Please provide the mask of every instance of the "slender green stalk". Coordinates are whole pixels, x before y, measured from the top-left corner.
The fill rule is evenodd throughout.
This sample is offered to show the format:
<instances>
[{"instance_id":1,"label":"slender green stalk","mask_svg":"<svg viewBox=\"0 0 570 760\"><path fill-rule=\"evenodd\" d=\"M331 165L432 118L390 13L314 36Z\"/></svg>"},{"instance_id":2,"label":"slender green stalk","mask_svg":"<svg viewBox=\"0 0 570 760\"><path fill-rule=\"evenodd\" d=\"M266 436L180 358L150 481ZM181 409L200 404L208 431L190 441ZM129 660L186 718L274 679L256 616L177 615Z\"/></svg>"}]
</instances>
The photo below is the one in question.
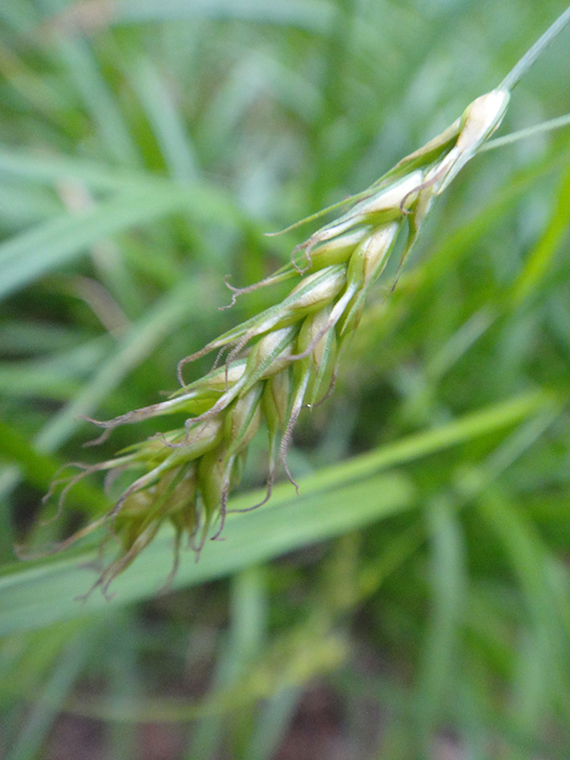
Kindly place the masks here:
<instances>
[{"instance_id":1,"label":"slender green stalk","mask_svg":"<svg viewBox=\"0 0 570 760\"><path fill-rule=\"evenodd\" d=\"M514 88L526 74L531 67L551 43L570 22L570 5L544 33L510 71L500 84L498 89L504 89L511 92Z\"/></svg>"},{"instance_id":2,"label":"slender green stalk","mask_svg":"<svg viewBox=\"0 0 570 760\"><path fill-rule=\"evenodd\" d=\"M531 127L526 128L492 140L482 145L479 152L483 152L515 143L522 140L562 128L566 126L570 125L570 113Z\"/></svg>"}]
</instances>

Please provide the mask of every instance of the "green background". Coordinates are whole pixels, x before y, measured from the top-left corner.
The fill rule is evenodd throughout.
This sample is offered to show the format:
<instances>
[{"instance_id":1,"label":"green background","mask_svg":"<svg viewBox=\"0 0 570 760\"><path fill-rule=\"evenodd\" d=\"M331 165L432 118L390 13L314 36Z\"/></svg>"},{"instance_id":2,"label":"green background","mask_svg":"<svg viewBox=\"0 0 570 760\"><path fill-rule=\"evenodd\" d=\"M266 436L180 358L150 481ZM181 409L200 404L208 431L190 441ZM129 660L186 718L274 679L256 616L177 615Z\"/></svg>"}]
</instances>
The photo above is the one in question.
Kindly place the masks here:
<instances>
[{"instance_id":1,"label":"green background","mask_svg":"<svg viewBox=\"0 0 570 760\"><path fill-rule=\"evenodd\" d=\"M56 510L40 502L57 470L68 461L96 462L157 431L152 422L118 429L102 447L81 449L94 432L79 414L105 419L156 401L176 387L176 362L281 295L267 289L244 297L228 312L224 275L237 285L253 284L283 263L310 228L272 239L263 236L364 188L455 119L472 99L494 87L565 6L553 0L407 0L118 0L114 1L3 0L0 7L0 631L0 755L11 760L68 758L71 734L74 756L155 760L330 758L374 760L567 758L570 752L570 450L570 259L567 254L570 207L569 128L477 155L438 202L393 293L394 268L376 288L343 361L335 393L322 407L302 413L288 460L302 494L283 484L261 510L229 517L224 541L206 546L198 563L189 551L171 588L162 588L172 563L172 535L166 528L111 589L111 601L94 592L84 604L75 599L93 584L94 541L50 557L45 547L109 507L98 480L86 480L71 492L64 515L41 526ZM570 112L570 30L566 29L516 89L500 135ZM243 484L230 506L245 507L258 500L268 463L265 437L253 440ZM13 552L19 544L39 558L23 562ZM210 367L203 359L193 377Z\"/></svg>"}]
</instances>

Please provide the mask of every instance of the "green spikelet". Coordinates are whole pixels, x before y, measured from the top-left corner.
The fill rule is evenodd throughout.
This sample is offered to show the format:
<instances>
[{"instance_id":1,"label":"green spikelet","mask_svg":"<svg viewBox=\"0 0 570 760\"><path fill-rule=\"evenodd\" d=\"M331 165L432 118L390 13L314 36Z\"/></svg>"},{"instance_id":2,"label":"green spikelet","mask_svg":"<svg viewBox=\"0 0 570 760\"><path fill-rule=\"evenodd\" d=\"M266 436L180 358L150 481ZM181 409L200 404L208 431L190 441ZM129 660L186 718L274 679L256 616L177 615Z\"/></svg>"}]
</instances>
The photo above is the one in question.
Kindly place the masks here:
<instances>
[{"instance_id":1,"label":"green spikelet","mask_svg":"<svg viewBox=\"0 0 570 760\"><path fill-rule=\"evenodd\" d=\"M570 19L567 11L520 61L500 87L474 100L453 124L421 148L406 156L367 190L288 228L292 229L342 207L342 215L321 227L292 251L291 262L261 282L241 289L229 286L233 292L232 305L239 295L293 279L293 287L283 300L213 340L200 351L180 361L177 373L182 387L163 402L128 412L109 421L91 421L104 431L94 444L108 436L116 427L174 413L185 419L184 426L135 444L111 459L94 466L77 465L81 473L55 481L47 498L59 490L60 508L68 490L84 476L101 471L131 477L130 484L119 494L114 507L59 545L61 549L103 527L108 528L103 541L115 537L120 550L95 583L105 594L112 580L148 546L164 522L175 529L174 575L184 539L199 554L208 538L217 538L223 530L229 493L240 481L249 444L262 424L268 432L269 454L267 500L271 494L278 451L287 476L294 482L285 460L293 429L304 406L311 406L322 400L333 386L343 345L359 324L369 290L382 273L399 237L404 236L400 265L404 263L437 196L441 194L499 126L508 106L512 89L550 41ZM213 351L226 352L225 362L201 378L186 384L182 372L188 363Z\"/></svg>"}]
</instances>

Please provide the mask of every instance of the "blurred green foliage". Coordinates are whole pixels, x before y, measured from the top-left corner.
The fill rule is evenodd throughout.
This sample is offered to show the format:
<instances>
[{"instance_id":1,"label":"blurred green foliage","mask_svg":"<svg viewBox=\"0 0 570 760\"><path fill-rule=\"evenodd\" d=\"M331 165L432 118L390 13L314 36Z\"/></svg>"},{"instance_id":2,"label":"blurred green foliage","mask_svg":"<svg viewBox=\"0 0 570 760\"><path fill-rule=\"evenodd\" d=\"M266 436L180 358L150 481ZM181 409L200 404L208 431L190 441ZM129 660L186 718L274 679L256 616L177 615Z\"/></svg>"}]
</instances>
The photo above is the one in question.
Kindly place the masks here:
<instances>
[{"instance_id":1,"label":"blurred green foliage","mask_svg":"<svg viewBox=\"0 0 570 760\"><path fill-rule=\"evenodd\" d=\"M92 546L22 564L14 557L14 544L43 548L106 507L101 484L92 479L71 492L65 515L41 527L40 497L65 461L96 461L156 431L151 424L120 429L99 449L80 449L93 432L77 415L108 417L157 401L161 390L174 390L176 361L271 302L274 292L251 293L226 312L225 274L241 286L258 280L286 261L304 231L267 239L262 231L273 231L363 188L457 117L472 99L493 87L564 8L564 2L443 0L85 0L4 0L0 5L0 473L0 634L0 755L11 760L65 757L66 727L95 726L100 757L179 760L301 758L527 760L568 758L570 743L570 521L570 419L566 408L570 383L570 156L568 128L477 156L440 200L394 293L389 278L377 288L343 363L335 394L322 407L302 414L289 461L302 486L300 499L284 484L261 510L229 517L225 541L207 546L198 564L189 553L169 594L155 596L170 568L172 536L166 530L117 583L114 600L73 601L97 577L83 565L96 557ZM501 135L570 112L568 28L516 89ZM267 454L262 435L253 442L243 488L231 507L254 504L265 477ZM306 700L316 693L333 701L333 719ZM159 750L146 738L163 726ZM298 729L307 713L314 736Z\"/></svg>"}]
</instances>

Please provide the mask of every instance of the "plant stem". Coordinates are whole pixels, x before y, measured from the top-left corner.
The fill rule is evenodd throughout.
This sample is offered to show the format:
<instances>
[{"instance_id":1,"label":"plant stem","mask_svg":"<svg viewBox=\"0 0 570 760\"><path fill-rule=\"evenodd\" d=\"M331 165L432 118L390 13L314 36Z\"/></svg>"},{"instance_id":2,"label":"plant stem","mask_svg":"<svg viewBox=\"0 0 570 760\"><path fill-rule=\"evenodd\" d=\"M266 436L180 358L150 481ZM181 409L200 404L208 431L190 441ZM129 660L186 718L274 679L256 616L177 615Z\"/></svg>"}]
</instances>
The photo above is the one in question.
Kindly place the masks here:
<instances>
[{"instance_id":1,"label":"plant stem","mask_svg":"<svg viewBox=\"0 0 570 760\"><path fill-rule=\"evenodd\" d=\"M533 136L555 130L570 125L570 113L521 130L519 130L511 133L483 144L480 148L478 152L482 152L505 146Z\"/></svg>"},{"instance_id":2,"label":"plant stem","mask_svg":"<svg viewBox=\"0 0 570 760\"><path fill-rule=\"evenodd\" d=\"M548 46L567 25L570 21L570 5L534 44L517 63L500 84L498 89L512 91L514 88Z\"/></svg>"}]
</instances>

